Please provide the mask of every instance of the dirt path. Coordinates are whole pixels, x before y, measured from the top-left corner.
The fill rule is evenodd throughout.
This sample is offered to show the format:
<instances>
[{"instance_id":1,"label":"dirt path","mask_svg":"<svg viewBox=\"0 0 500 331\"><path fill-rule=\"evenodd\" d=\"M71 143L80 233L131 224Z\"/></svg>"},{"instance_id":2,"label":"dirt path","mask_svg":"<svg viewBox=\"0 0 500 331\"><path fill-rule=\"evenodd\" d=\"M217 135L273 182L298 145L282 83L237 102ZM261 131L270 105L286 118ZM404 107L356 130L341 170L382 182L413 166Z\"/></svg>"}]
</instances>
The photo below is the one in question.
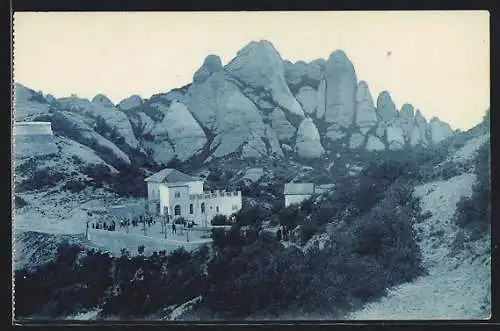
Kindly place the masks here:
<instances>
[{"instance_id":1,"label":"dirt path","mask_svg":"<svg viewBox=\"0 0 500 331\"><path fill-rule=\"evenodd\" d=\"M467 173L452 178L446 181L437 181L415 187L415 194L421 198L422 212L429 211L434 215L423 222L415 226L420 240L419 244L422 250L424 266L430 271L428 275L420 277L414 282L401 285L390 290L387 296L376 302L367 305L361 310L349 315L346 319L361 319L365 320L386 319L488 319L490 314L490 255L489 238L458 248L454 241L458 230L451 220L456 208L456 204L462 196L469 196L472 192L471 188L475 178L473 174Z\"/></svg>"}]
</instances>

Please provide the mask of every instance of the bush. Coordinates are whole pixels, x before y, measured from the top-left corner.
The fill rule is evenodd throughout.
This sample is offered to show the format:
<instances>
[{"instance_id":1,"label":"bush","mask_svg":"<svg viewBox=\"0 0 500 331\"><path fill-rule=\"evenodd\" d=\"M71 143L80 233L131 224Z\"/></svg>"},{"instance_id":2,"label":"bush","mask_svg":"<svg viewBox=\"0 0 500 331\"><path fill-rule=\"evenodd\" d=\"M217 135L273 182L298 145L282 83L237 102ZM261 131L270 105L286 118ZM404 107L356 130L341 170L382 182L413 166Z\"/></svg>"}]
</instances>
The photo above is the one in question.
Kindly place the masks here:
<instances>
[{"instance_id":1,"label":"bush","mask_svg":"<svg viewBox=\"0 0 500 331\"><path fill-rule=\"evenodd\" d=\"M81 191L85 189L86 185L80 180L71 180L67 182L62 186L63 191L64 190L67 190L73 193L76 193Z\"/></svg>"},{"instance_id":2,"label":"bush","mask_svg":"<svg viewBox=\"0 0 500 331\"><path fill-rule=\"evenodd\" d=\"M214 216L211 221L211 225L228 225L229 223L227 217L224 215L221 214Z\"/></svg>"},{"instance_id":3,"label":"bush","mask_svg":"<svg viewBox=\"0 0 500 331\"><path fill-rule=\"evenodd\" d=\"M18 185L17 189L20 191L26 191L44 189L48 187L54 187L58 183L64 179L65 179L65 174L48 168L44 168L42 169L37 169L32 175L32 176L24 180Z\"/></svg>"},{"instance_id":4,"label":"bush","mask_svg":"<svg viewBox=\"0 0 500 331\"><path fill-rule=\"evenodd\" d=\"M475 166L476 182L473 187L473 195L469 198L462 198L459 202L453 218L455 223L462 228L468 230L474 239L481 237L489 231L491 227L491 199L490 154L490 146L486 142L478 151L477 157L474 162Z\"/></svg>"}]
</instances>

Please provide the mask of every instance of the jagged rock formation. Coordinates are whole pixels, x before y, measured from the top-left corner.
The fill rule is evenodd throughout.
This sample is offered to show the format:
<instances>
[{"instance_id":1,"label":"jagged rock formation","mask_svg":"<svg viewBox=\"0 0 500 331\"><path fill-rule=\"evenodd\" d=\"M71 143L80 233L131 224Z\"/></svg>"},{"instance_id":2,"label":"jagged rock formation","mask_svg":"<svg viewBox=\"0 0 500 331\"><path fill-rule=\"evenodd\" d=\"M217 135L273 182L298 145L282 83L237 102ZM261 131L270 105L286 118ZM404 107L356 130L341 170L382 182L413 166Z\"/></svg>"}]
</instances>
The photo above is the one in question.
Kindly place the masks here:
<instances>
[{"instance_id":1,"label":"jagged rock formation","mask_svg":"<svg viewBox=\"0 0 500 331\"><path fill-rule=\"evenodd\" d=\"M288 141L293 138L297 130L286 118L285 113L279 108L275 108L270 115L271 121L271 125L275 132L276 132L277 136L280 141Z\"/></svg>"},{"instance_id":2,"label":"jagged rock formation","mask_svg":"<svg viewBox=\"0 0 500 331\"><path fill-rule=\"evenodd\" d=\"M326 100L325 121L331 124L335 124L344 129L349 128L354 120L356 109L356 96L357 80L353 65L342 50L337 50L331 54L325 65L326 91Z\"/></svg>"},{"instance_id":3,"label":"jagged rock formation","mask_svg":"<svg viewBox=\"0 0 500 331\"><path fill-rule=\"evenodd\" d=\"M142 98L140 96L136 95L129 96L131 97L126 98L119 103L118 106L121 110L127 110L140 106L142 102Z\"/></svg>"},{"instance_id":4,"label":"jagged rock formation","mask_svg":"<svg viewBox=\"0 0 500 331\"><path fill-rule=\"evenodd\" d=\"M373 100L367 84L365 81L360 81L357 88L356 97L356 115L355 122L360 131L365 135L372 127L376 125L377 121L377 117L373 103Z\"/></svg>"},{"instance_id":5,"label":"jagged rock formation","mask_svg":"<svg viewBox=\"0 0 500 331\"><path fill-rule=\"evenodd\" d=\"M327 60L319 59L310 62L298 61L294 63L283 59L270 42L262 40L249 42L225 67L218 55L208 55L193 76L193 83L143 99L137 95L126 98L115 105L103 94L96 95L91 101L73 96L58 99L29 89L19 84L15 86L16 106L15 119L24 121L39 120L52 121L56 132L94 150L104 161L117 168L128 165L138 157L164 166L175 158L182 162L209 162L214 159L227 157L248 158L289 157L317 158L325 154L329 155L341 146L369 151L400 150L421 145L425 147L439 143L453 134L450 126L434 117L429 123L410 103L403 104L399 112L387 90L378 95L375 106L367 82L358 80L353 64L342 50L333 51Z\"/></svg>"},{"instance_id":6,"label":"jagged rock formation","mask_svg":"<svg viewBox=\"0 0 500 331\"><path fill-rule=\"evenodd\" d=\"M273 101L283 109L297 116L304 117L304 113L301 106L292 95L288 86L285 81L283 60L270 42L261 40L257 42L252 41L235 55L237 56L224 68L231 76L236 78L245 84L257 89L261 89L270 93Z\"/></svg>"},{"instance_id":7,"label":"jagged rock formation","mask_svg":"<svg viewBox=\"0 0 500 331\"><path fill-rule=\"evenodd\" d=\"M397 115L397 111L394 103L388 91L382 91L379 95L377 99L377 109L378 115L381 120L386 123L390 123Z\"/></svg>"},{"instance_id":8,"label":"jagged rock formation","mask_svg":"<svg viewBox=\"0 0 500 331\"><path fill-rule=\"evenodd\" d=\"M437 144L447 138L451 136L453 132L450 126L446 123L441 121L438 118L434 117L429 121L429 125L431 141L435 144Z\"/></svg>"},{"instance_id":9,"label":"jagged rock formation","mask_svg":"<svg viewBox=\"0 0 500 331\"><path fill-rule=\"evenodd\" d=\"M193 78L193 82L196 83L201 83L207 79L210 75L222 69L222 63L220 57L216 55L210 55L205 58L205 59L201 67L194 73Z\"/></svg>"},{"instance_id":10,"label":"jagged rock formation","mask_svg":"<svg viewBox=\"0 0 500 331\"><path fill-rule=\"evenodd\" d=\"M52 126L54 131L94 150L98 156L108 163L118 168L130 165L131 161L129 157L113 143L103 137L92 129L86 122L87 122L84 116L70 111L60 111L52 114L51 118Z\"/></svg>"},{"instance_id":11,"label":"jagged rock formation","mask_svg":"<svg viewBox=\"0 0 500 331\"><path fill-rule=\"evenodd\" d=\"M316 111L317 103L318 98L316 90L310 86L307 86L307 85L300 88L298 93L296 96L297 99L302 106L303 110L308 114L312 114Z\"/></svg>"},{"instance_id":12,"label":"jagged rock formation","mask_svg":"<svg viewBox=\"0 0 500 331\"><path fill-rule=\"evenodd\" d=\"M105 107L114 107L114 105L110 99L106 96L103 94L97 94L92 100L91 102Z\"/></svg>"},{"instance_id":13,"label":"jagged rock formation","mask_svg":"<svg viewBox=\"0 0 500 331\"><path fill-rule=\"evenodd\" d=\"M155 103L151 105L164 114L162 121L156 125L149 133L156 137L165 137L173 145L177 158L181 161L187 160L201 150L207 141L204 132L189 111L185 105L179 102L172 102L169 108L162 103Z\"/></svg>"}]
</instances>

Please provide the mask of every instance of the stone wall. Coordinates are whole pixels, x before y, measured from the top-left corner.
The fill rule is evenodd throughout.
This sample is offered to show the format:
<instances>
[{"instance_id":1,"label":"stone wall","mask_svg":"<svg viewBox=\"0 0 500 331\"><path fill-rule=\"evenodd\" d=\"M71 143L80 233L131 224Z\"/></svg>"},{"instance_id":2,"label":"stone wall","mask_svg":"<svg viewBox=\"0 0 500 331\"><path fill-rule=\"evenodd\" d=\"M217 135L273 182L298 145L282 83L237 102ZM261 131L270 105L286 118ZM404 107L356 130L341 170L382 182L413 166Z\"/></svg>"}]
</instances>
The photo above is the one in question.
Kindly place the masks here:
<instances>
[{"instance_id":1,"label":"stone wall","mask_svg":"<svg viewBox=\"0 0 500 331\"><path fill-rule=\"evenodd\" d=\"M51 126L51 122L15 122L13 130L13 135L17 136L32 135L48 135L52 136L53 132Z\"/></svg>"}]
</instances>

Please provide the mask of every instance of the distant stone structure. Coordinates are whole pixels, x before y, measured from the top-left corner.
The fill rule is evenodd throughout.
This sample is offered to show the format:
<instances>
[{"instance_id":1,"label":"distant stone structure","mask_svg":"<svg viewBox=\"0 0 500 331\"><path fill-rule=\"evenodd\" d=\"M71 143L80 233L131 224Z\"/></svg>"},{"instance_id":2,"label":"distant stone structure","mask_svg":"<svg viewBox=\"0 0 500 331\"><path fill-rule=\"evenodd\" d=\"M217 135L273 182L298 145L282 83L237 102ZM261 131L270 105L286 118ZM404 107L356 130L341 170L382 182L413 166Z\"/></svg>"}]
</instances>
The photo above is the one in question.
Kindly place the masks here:
<instances>
[{"instance_id":1,"label":"distant stone structure","mask_svg":"<svg viewBox=\"0 0 500 331\"><path fill-rule=\"evenodd\" d=\"M162 215L162 216L169 215L170 219L174 219L182 217L188 221L193 221L207 226L215 215L224 215L230 218L231 216L242 208L242 198L241 191L234 191L230 192L224 191L203 191L203 180L199 178L188 175L175 169L167 168L145 179L148 186L148 210L151 214Z\"/></svg>"},{"instance_id":2,"label":"distant stone structure","mask_svg":"<svg viewBox=\"0 0 500 331\"><path fill-rule=\"evenodd\" d=\"M56 154L58 151L57 147L54 141L53 130L52 132L51 122L15 122L13 129L13 133L15 156L18 158L22 158L34 156L41 156L45 155Z\"/></svg>"},{"instance_id":3,"label":"distant stone structure","mask_svg":"<svg viewBox=\"0 0 500 331\"><path fill-rule=\"evenodd\" d=\"M51 128L51 122L15 122L14 127L13 133L16 137L20 136L43 135L48 135L53 136L52 126Z\"/></svg>"},{"instance_id":4,"label":"distant stone structure","mask_svg":"<svg viewBox=\"0 0 500 331\"><path fill-rule=\"evenodd\" d=\"M330 190L334 188L335 184L324 184L316 185L313 183L286 183L284 187L285 207L287 207L293 204L299 204L303 201L309 198L314 194L320 194Z\"/></svg>"}]
</instances>

